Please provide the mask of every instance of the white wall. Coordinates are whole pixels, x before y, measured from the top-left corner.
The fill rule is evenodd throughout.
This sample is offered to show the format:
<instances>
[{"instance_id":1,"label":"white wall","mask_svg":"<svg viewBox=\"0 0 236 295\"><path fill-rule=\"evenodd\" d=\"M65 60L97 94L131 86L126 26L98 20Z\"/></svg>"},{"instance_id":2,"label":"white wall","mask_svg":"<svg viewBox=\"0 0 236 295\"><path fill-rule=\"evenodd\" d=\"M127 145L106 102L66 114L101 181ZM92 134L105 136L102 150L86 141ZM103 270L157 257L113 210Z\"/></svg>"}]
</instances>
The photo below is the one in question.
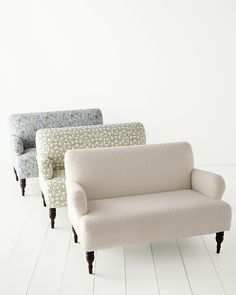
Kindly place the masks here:
<instances>
[{"instance_id":1,"label":"white wall","mask_svg":"<svg viewBox=\"0 0 236 295\"><path fill-rule=\"evenodd\" d=\"M103 110L105 123L131 121L142 121L146 127L148 142L159 142L187 140L192 143L197 161L201 163L236 163L236 101L236 1L232 0L217 1L213 0L145 0L119 1L103 0L49 0L13 1L0 1L0 89L1 107L0 114L1 132L7 137L6 122L9 113L99 107Z\"/></svg>"}]
</instances>

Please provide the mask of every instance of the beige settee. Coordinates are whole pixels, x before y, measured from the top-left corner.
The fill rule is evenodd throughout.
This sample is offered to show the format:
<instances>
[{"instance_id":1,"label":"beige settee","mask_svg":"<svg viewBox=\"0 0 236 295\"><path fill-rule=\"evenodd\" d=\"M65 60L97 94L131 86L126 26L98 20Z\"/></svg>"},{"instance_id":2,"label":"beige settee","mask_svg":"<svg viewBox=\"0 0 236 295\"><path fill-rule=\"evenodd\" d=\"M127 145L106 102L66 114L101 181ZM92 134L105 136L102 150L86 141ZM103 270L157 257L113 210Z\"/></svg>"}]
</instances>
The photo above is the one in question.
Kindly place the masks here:
<instances>
[{"instance_id":1,"label":"beige settee","mask_svg":"<svg viewBox=\"0 0 236 295\"><path fill-rule=\"evenodd\" d=\"M189 143L171 143L165 144L78 150L71 150L66 153L65 161L66 183L68 199L68 207L69 217L73 227L76 241L78 236L82 247L87 253L87 259L89 266L89 273L92 273L92 265L94 258L94 250L126 245L136 243L172 239L205 234L216 233L217 247L217 253L219 253L224 231L229 230L231 222L231 209L228 203L221 200L225 187L224 181L221 176L194 168L192 150Z\"/></svg>"}]
</instances>

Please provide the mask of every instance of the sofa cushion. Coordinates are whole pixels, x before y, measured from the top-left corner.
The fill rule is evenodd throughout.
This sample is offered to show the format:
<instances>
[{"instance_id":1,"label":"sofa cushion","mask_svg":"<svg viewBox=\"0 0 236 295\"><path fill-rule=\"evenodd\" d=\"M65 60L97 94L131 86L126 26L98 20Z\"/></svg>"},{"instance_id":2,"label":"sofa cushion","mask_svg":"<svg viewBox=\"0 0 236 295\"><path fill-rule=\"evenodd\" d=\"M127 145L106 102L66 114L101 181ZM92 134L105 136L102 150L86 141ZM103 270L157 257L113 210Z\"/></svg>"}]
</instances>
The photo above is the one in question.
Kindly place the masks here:
<instances>
[{"instance_id":1,"label":"sofa cushion","mask_svg":"<svg viewBox=\"0 0 236 295\"><path fill-rule=\"evenodd\" d=\"M193 158L191 146L185 142L176 143L132 146L95 149L73 150L67 152L65 160L67 176L81 185L86 193L87 199L95 199L134 195L191 188L191 172L193 168Z\"/></svg>"},{"instance_id":2,"label":"sofa cushion","mask_svg":"<svg viewBox=\"0 0 236 295\"><path fill-rule=\"evenodd\" d=\"M36 158L36 148L28 148L24 150L24 154L23 154L19 156L14 156L13 159L13 164L17 171L18 176L23 179L23 178L36 177L38 176L38 166Z\"/></svg>"},{"instance_id":3,"label":"sofa cushion","mask_svg":"<svg viewBox=\"0 0 236 295\"><path fill-rule=\"evenodd\" d=\"M69 216L72 223L76 230L79 234L81 245L85 251L91 251L96 249L100 249L125 245L135 243L172 239L196 235L206 234L229 230L231 219L231 211L230 207L226 202L208 197L192 190L179 190L177 191L113 198L88 201L88 214L78 218L77 214L73 212L73 208L69 208Z\"/></svg>"}]
</instances>

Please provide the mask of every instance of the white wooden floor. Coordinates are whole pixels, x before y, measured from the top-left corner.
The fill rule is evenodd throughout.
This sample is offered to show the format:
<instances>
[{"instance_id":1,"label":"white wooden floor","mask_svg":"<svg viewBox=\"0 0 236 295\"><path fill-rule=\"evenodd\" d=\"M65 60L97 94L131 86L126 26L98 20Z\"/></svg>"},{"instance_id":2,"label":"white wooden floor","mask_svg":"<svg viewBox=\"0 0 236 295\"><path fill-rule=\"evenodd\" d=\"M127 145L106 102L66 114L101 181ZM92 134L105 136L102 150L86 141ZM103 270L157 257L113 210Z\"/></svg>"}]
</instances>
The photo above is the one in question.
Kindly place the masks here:
<instances>
[{"instance_id":1,"label":"white wooden floor","mask_svg":"<svg viewBox=\"0 0 236 295\"><path fill-rule=\"evenodd\" d=\"M95 258L94 275L89 275L87 271L87 265L84 254L79 244L74 244L67 216L66 208L59 209L56 220L56 229L51 230L49 226L48 210L42 206L39 187L37 179L29 180L25 197L20 196L19 184L15 182L12 172L9 168L9 173L1 177L0 196L1 203L0 212L0 295L7 295L60 295L86 294L105 295L137 295L141 294L152 295L156 294L167 295L179 294L184 295L194 294L199 295L220 295L224 294L236 295L236 223L233 217L233 224L230 232L225 233L225 240L222 245L221 255L215 255L215 245L214 235L195 237L174 241L170 241L97 251ZM232 205L234 215L236 207L236 166L211 166L206 168L221 173L226 178L227 188L224 199Z\"/></svg>"}]
</instances>

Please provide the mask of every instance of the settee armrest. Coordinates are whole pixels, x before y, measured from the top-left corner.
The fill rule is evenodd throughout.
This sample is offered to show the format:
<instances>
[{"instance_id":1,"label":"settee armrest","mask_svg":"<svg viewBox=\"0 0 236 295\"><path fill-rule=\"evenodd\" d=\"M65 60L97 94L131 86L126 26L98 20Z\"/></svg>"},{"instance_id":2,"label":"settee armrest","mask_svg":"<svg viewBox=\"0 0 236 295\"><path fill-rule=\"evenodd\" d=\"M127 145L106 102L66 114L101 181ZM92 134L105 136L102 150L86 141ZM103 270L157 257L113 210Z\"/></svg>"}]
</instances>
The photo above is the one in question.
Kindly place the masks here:
<instances>
[{"instance_id":1,"label":"settee armrest","mask_svg":"<svg viewBox=\"0 0 236 295\"><path fill-rule=\"evenodd\" d=\"M53 169L52 160L51 162L50 158L43 154L37 154L37 159L39 170L40 175L42 175L44 179L45 180L49 180L53 178Z\"/></svg>"},{"instance_id":2,"label":"settee armrest","mask_svg":"<svg viewBox=\"0 0 236 295\"><path fill-rule=\"evenodd\" d=\"M225 182L222 176L221 176L217 174L197 169L193 169L191 175L191 180L192 188L193 190L201 193L213 198L217 199L221 199L223 195L225 188Z\"/></svg>"},{"instance_id":3,"label":"settee armrest","mask_svg":"<svg viewBox=\"0 0 236 295\"><path fill-rule=\"evenodd\" d=\"M69 179L71 180L66 179L66 183L67 199L68 207L71 207L78 213L79 217L80 217L87 214L88 212L87 199L86 194L83 188L78 183L73 180Z\"/></svg>"},{"instance_id":4,"label":"settee armrest","mask_svg":"<svg viewBox=\"0 0 236 295\"><path fill-rule=\"evenodd\" d=\"M24 148L22 139L20 137L13 135L10 136L11 142L11 143L13 154L16 154L18 156L22 155L24 152Z\"/></svg>"}]
</instances>

